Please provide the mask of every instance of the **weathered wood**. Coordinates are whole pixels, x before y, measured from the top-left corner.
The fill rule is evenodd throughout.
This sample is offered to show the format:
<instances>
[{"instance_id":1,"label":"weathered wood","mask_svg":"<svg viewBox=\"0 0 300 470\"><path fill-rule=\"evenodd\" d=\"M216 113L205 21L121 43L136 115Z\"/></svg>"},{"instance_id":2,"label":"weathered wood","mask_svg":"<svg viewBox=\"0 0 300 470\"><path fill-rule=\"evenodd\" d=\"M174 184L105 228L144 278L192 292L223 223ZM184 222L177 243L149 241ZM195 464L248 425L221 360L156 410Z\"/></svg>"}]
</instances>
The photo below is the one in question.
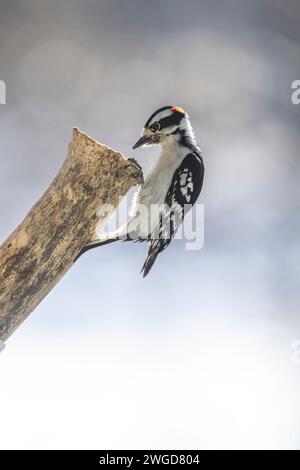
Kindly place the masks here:
<instances>
[{"instance_id":1,"label":"weathered wood","mask_svg":"<svg viewBox=\"0 0 300 470\"><path fill-rule=\"evenodd\" d=\"M67 158L51 185L21 223L3 244L0 248L0 339L5 341L49 292L69 268L84 245L94 238L97 226L106 220L111 211L109 209L99 214L97 207L107 204L115 208L130 188L142 181L141 169L120 154L97 142L75 128L72 141L69 146Z\"/></svg>"}]
</instances>

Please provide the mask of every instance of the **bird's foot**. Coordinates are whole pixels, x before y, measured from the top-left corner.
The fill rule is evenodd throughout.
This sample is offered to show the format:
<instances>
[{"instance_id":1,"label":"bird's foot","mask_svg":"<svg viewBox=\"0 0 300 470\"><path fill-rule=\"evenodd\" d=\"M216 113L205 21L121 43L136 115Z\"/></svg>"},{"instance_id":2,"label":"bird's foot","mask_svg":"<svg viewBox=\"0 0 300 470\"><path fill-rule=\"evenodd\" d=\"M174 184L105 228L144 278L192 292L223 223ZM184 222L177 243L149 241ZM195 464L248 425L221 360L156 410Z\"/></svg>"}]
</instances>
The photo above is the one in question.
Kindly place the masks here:
<instances>
[{"instance_id":1,"label":"bird's foot","mask_svg":"<svg viewBox=\"0 0 300 470\"><path fill-rule=\"evenodd\" d=\"M140 176L141 184L144 184L143 170L141 165L139 164L135 158L128 158L128 162L129 161L135 165L139 170L140 172Z\"/></svg>"},{"instance_id":2,"label":"bird's foot","mask_svg":"<svg viewBox=\"0 0 300 470\"><path fill-rule=\"evenodd\" d=\"M142 170L142 168L140 164L139 164L135 158L128 158L128 160L132 162L134 164L141 170Z\"/></svg>"}]
</instances>

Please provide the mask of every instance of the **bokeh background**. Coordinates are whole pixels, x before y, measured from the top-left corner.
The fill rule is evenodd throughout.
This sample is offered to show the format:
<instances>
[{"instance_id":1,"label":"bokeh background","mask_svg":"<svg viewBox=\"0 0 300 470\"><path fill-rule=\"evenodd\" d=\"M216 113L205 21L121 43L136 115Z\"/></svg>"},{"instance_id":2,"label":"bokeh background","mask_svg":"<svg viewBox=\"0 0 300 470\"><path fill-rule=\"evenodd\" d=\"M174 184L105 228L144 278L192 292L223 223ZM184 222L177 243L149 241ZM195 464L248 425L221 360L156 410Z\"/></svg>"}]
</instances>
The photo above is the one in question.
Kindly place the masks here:
<instances>
[{"instance_id":1,"label":"bokeh background","mask_svg":"<svg viewBox=\"0 0 300 470\"><path fill-rule=\"evenodd\" d=\"M299 264L299 195L300 107L291 103L291 83L300 78L300 9L299 0L154 0L150 1L132 0L12 0L1 3L0 26L0 79L7 83L7 105L0 105L0 237L3 241L21 220L53 178L64 159L73 126L77 126L99 140L130 157L135 156L147 171L156 157L157 149L130 151L147 117L158 107L168 104L180 105L188 111L203 152L206 166L205 184L199 201L205 205L205 245L201 251L185 251L183 241L175 241L161 257L146 280L138 274L146 254L145 245L113 244L90 252L80 259L10 340L0 358L1 448L191 449L230 448L300 448L300 364L294 359L293 342L300 339Z\"/></svg>"}]
</instances>

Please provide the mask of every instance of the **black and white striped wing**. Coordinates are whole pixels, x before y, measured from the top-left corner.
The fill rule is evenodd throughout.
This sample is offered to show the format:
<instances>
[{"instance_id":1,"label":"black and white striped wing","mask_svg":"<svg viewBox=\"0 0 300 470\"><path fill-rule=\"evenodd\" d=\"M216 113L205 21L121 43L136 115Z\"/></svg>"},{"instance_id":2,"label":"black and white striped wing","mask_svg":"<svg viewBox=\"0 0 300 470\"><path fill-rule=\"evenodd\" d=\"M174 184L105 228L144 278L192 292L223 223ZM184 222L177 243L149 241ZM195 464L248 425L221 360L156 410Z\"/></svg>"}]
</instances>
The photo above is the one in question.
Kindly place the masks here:
<instances>
[{"instance_id":1,"label":"black and white striped wing","mask_svg":"<svg viewBox=\"0 0 300 470\"><path fill-rule=\"evenodd\" d=\"M160 222L155 233L152 234L147 258L143 266L142 270L144 278L148 274L158 254L164 250L169 245L177 230L183 221L185 215L192 207L195 203L202 189L204 174L204 168L203 161L200 154L196 153L190 153L185 158L181 164L177 169L175 173L165 199L165 203L160 214Z\"/></svg>"}]
</instances>

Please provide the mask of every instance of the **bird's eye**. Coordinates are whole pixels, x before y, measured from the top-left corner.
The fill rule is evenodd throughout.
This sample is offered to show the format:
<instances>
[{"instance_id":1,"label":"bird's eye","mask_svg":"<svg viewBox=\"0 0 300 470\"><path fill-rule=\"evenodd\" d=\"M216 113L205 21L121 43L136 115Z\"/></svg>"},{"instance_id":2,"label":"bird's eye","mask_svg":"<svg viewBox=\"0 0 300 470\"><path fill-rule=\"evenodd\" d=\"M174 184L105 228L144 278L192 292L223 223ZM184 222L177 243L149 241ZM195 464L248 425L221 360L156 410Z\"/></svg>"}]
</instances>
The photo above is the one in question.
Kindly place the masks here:
<instances>
[{"instance_id":1,"label":"bird's eye","mask_svg":"<svg viewBox=\"0 0 300 470\"><path fill-rule=\"evenodd\" d=\"M160 128L160 124L157 122L155 122L155 123L151 125L150 130L153 132L155 132L159 130Z\"/></svg>"}]
</instances>

